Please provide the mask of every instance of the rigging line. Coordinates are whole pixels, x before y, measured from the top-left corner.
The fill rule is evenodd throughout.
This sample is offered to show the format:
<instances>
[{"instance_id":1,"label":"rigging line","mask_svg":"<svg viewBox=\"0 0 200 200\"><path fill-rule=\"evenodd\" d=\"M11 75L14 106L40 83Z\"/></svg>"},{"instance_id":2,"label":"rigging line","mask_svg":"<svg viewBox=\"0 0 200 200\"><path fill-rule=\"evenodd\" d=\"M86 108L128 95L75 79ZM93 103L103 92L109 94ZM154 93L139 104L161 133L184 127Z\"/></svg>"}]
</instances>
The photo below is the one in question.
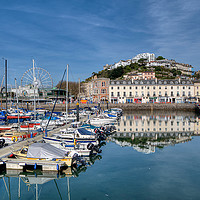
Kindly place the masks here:
<instances>
[{"instance_id":1,"label":"rigging line","mask_svg":"<svg viewBox=\"0 0 200 200\"><path fill-rule=\"evenodd\" d=\"M47 131L47 128L51 119L53 111L54 111L56 103L57 103L59 93L62 85L63 81L66 71L66 70L65 68L64 73L60 84L59 89L57 93L56 101L55 101L52 111L50 115L50 117L46 126L45 133L46 135Z\"/></svg>"},{"instance_id":2,"label":"rigging line","mask_svg":"<svg viewBox=\"0 0 200 200\"><path fill-rule=\"evenodd\" d=\"M57 184L56 180L54 179L55 184L59 194L61 200L62 200L62 197Z\"/></svg>"},{"instance_id":3,"label":"rigging line","mask_svg":"<svg viewBox=\"0 0 200 200\"><path fill-rule=\"evenodd\" d=\"M72 77L72 79L75 83L76 82L74 78L73 74L71 70L71 68L69 68L69 71Z\"/></svg>"}]
</instances>

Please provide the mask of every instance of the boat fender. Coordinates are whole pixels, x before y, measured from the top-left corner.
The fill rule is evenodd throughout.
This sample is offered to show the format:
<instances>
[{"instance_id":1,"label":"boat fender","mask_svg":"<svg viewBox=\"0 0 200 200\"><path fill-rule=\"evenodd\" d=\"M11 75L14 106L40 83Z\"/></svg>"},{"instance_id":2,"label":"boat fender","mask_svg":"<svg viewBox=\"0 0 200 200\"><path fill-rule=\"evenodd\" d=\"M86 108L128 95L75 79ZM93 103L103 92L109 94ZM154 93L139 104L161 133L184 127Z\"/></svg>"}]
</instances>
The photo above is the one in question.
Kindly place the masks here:
<instances>
[{"instance_id":1,"label":"boat fender","mask_svg":"<svg viewBox=\"0 0 200 200\"><path fill-rule=\"evenodd\" d=\"M59 171L59 165L57 163L57 171Z\"/></svg>"},{"instance_id":2,"label":"boat fender","mask_svg":"<svg viewBox=\"0 0 200 200\"><path fill-rule=\"evenodd\" d=\"M0 141L2 145L2 147L5 143L5 139L0 139Z\"/></svg>"},{"instance_id":3,"label":"boat fender","mask_svg":"<svg viewBox=\"0 0 200 200\"><path fill-rule=\"evenodd\" d=\"M37 164L35 162L34 169L35 171L37 167Z\"/></svg>"},{"instance_id":4,"label":"boat fender","mask_svg":"<svg viewBox=\"0 0 200 200\"><path fill-rule=\"evenodd\" d=\"M11 140L14 142L17 142L18 139L17 136L13 136Z\"/></svg>"},{"instance_id":5,"label":"boat fender","mask_svg":"<svg viewBox=\"0 0 200 200\"><path fill-rule=\"evenodd\" d=\"M7 157L11 158L15 155L13 154L11 154Z\"/></svg>"},{"instance_id":6,"label":"boat fender","mask_svg":"<svg viewBox=\"0 0 200 200\"><path fill-rule=\"evenodd\" d=\"M94 144L90 143L87 145L87 148L88 150L92 150L94 146Z\"/></svg>"}]
</instances>

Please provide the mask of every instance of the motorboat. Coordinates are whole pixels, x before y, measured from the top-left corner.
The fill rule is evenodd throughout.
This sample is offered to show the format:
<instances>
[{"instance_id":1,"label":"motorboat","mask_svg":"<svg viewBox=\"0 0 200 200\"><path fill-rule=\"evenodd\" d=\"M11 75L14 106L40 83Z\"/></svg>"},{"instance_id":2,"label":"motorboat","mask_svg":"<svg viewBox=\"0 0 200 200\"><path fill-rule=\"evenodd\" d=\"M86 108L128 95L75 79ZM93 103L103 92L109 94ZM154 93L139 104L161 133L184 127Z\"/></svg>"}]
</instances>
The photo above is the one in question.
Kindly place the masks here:
<instances>
[{"instance_id":1,"label":"motorboat","mask_svg":"<svg viewBox=\"0 0 200 200\"><path fill-rule=\"evenodd\" d=\"M67 152L58 148L55 147L50 144L46 143L34 143L29 146L25 146L21 149L19 151L13 152L12 153L9 157L13 157L13 156L19 159L36 160L41 160L52 161L50 160L59 161L64 161L67 166L72 166L73 162L73 156L69 156L69 152Z\"/></svg>"},{"instance_id":2,"label":"motorboat","mask_svg":"<svg viewBox=\"0 0 200 200\"><path fill-rule=\"evenodd\" d=\"M116 119L115 118L111 118L107 117L104 115L99 115L99 116L89 120L88 122L92 125L102 125L110 123L112 123L116 122Z\"/></svg>"},{"instance_id":3,"label":"motorboat","mask_svg":"<svg viewBox=\"0 0 200 200\"><path fill-rule=\"evenodd\" d=\"M21 141L22 140L26 138L31 138L32 135L32 137L36 136L37 132L32 133L20 132L16 130L12 131L13 130L7 130L9 131L5 131L0 133L0 137L7 139L13 142Z\"/></svg>"}]
</instances>

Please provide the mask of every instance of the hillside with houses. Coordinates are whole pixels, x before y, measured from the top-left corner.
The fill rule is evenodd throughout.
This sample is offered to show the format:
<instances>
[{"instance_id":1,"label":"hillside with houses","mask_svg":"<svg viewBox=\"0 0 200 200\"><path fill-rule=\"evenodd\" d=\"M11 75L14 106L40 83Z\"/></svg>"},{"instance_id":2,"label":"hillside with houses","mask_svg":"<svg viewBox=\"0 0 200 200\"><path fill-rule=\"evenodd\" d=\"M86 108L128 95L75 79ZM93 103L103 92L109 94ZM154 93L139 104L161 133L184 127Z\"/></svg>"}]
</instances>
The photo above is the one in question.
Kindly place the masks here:
<instances>
[{"instance_id":1,"label":"hillside with houses","mask_svg":"<svg viewBox=\"0 0 200 200\"><path fill-rule=\"evenodd\" d=\"M91 80L91 79L95 77L98 78L108 78L112 80L119 79L126 79L124 80L133 79L143 79L147 75L152 75L154 76L149 78L168 79L175 79L178 77L185 78L189 78L193 77L193 70L192 72L193 67L191 65L177 62L174 60L170 60L165 58L161 56L159 56L156 58L155 54L151 53L141 53L143 54L138 54L138 55L131 59L125 60L121 60L118 62L111 65L107 64L103 66L103 70L98 72L97 73L93 72L93 75L87 79L86 78L86 82Z\"/></svg>"}]
</instances>

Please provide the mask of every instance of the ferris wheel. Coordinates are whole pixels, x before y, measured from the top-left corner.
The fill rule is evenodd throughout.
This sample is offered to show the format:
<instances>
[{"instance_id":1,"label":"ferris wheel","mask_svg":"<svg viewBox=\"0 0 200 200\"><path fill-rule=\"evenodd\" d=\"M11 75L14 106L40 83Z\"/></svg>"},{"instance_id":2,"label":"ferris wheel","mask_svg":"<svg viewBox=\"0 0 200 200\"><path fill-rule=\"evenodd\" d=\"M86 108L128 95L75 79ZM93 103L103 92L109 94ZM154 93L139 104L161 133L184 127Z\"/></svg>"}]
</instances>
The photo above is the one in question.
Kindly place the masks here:
<instances>
[{"instance_id":1,"label":"ferris wheel","mask_svg":"<svg viewBox=\"0 0 200 200\"><path fill-rule=\"evenodd\" d=\"M37 88L52 88L53 86L53 81L51 76L49 72L42 68L38 67L34 67L34 61L33 63L33 67L25 72L22 77L21 80L21 86L33 85L34 86Z\"/></svg>"}]
</instances>

